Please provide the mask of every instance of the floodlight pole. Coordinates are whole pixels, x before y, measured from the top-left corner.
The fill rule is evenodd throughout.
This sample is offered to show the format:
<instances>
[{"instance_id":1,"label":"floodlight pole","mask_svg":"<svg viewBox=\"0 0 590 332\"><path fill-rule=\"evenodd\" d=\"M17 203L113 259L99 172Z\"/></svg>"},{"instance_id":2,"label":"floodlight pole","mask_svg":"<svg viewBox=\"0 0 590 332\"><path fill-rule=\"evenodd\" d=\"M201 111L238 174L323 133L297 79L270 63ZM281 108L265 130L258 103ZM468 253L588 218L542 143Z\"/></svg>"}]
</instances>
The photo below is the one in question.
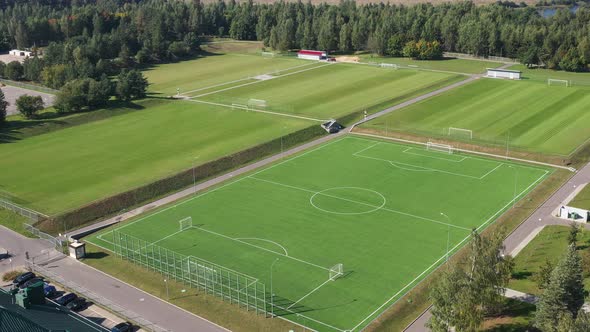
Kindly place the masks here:
<instances>
[{"instance_id":1,"label":"floodlight pole","mask_svg":"<svg viewBox=\"0 0 590 332\"><path fill-rule=\"evenodd\" d=\"M270 269L270 279L271 297L271 318L274 318L274 301L273 282L273 267L276 262L279 261L279 258L276 258L274 262L271 264Z\"/></svg>"},{"instance_id":2,"label":"floodlight pole","mask_svg":"<svg viewBox=\"0 0 590 332\"><path fill-rule=\"evenodd\" d=\"M450 234L450 229L451 219L445 213L441 212L440 213L441 215L445 217L448 221L447 241L446 258L446 262L448 262L449 258L449 252Z\"/></svg>"}]
</instances>

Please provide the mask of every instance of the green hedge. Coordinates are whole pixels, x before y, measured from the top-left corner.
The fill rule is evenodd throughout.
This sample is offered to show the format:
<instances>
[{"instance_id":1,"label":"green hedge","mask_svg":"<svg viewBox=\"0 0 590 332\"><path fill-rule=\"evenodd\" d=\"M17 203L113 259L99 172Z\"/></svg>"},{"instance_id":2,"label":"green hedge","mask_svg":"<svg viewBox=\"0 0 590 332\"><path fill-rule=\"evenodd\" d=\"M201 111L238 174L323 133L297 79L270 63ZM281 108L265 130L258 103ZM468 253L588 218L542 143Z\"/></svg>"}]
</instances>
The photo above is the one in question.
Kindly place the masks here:
<instances>
[{"instance_id":1,"label":"green hedge","mask_svg":"<svg viewBox=\"0 0 590 332\"><path fill-rule=\"evenodd\" d=\"M113 215L130 208L152 200L163 195L185 188L193 183L193 167L173 175L134 189L102 199L46 220L41 221L34 226L45 232L52 234L64 232L64 228L69 230L80 227L107 216ZM202 180L239 167L256 160L313 139L327 133L318 125L314 125L279 138L198 166L194 170L197 182Z\"/></svg>"}]
</instances>

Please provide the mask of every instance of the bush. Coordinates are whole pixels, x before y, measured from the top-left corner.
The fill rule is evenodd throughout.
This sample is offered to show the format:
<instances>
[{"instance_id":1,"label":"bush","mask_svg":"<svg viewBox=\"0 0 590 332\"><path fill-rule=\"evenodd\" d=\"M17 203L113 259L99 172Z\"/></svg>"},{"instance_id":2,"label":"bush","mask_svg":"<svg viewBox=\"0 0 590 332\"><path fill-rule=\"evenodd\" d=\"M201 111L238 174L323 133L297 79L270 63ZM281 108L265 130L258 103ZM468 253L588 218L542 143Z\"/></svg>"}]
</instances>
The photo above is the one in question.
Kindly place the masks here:
<instances>
[{"instance_id":1,"label":"bush","mask_svg":"<svg viewBox=\"0 0 590 332\"><path fill-rule=\"evenodd\" d=\"M15 81L19 80L23 77L24 71L23 67L20 62L16 61L12 61L6 65L5 72L5 77L11 80L15 80Z\"/></svg>"},{"instance_id":2,"label":"bush","mask_svg":"<svg viewBox=\"0 0 590 332\"><path fill-rule=\"evenodd\" d=\"M13 271L9 271L3 274L2 279L4 282L8 282L14 280L16 277L25 272L26 271L18 270L11 270Z\"/></svg>"},{"instance_id":3,"label":"bush","mask_svg":"<svg viewBox=\"0 0 590 332\"><path fill-rule=\"evenodd\" d=\"M18 111L24 116L28 119L34 118L38 112L44 108L44 102L40 96L31 96L26 94L20 96L16 101L16 106Z\"/></svg>"}]
</instances>

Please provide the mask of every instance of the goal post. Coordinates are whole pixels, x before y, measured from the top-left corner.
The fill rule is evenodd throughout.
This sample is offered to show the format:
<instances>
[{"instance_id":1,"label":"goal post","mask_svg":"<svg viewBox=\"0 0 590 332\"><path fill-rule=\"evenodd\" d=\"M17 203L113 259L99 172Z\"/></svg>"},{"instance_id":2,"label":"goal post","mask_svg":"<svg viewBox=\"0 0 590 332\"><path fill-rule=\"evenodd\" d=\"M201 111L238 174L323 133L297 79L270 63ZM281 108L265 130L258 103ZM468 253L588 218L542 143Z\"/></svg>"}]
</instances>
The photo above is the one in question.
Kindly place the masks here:
<instances>
[{"instance_id":1,"label":"goal post","mask_svg":"<svg viewBox=\"0 0 590 332\"><path fill-rule=\"evenodd\" d=\"M381 63L380 66L382 68L386 68L397 69L400 67L396 64L390 63Z\"/></svg>"},{"instance_id":2,"label":"goal post","mask_svg":"<svg viewBox=\"0 0 590 332\"><path fill-rule=\"evenodd\" d=\"M238 109L242 109L247 110L249 109L247 105L235 103L232 103L231 105L233 110Z\"/></svg>"},{"instance_id":3,"label":"goal post","mask_svg":"<svg viewBox=\"0 0 590 332\"><path fill-rule=\"evenodd\" d=\"M275 55L275 53L271 52L263 52L265 51L261 52L261 55L264 57L274 57Z\"/></svg>"},{"instance_id":4,"label":"goal post","mask_svg":"<svg viewBox=\"0 0 590 332\"><path fill-rule=\"evenodd\" d=\"M179 221L179 231L183 231L192 227L193 225L192 221L192 217L187 217Z\"/></svg>"},{"instance_id":5,"label":"goal post","mask_svg":"<svg viewBox=\"0 0 590 332\"><path fill-rule=\"evenodd\" d=\"M550 86L555 85L568 87L571 86L571 82L569 80L559 79L554 79L549 78L547 81L548 86Z\"/></svg>"},{"instance_id":6,"label":"goal post","mask_svg":"<svg viewBox=\"0 0 590 332\"><path fill-rule=\"evenodd\" d=\"M332 282L343 275L343 265L344 264L340 263L333 266L329 269L329 278Z\"/></svg>"},{"instance_id":7,"label":"goal post","mask_svg":"<svg viewBox=\"0 0 590 332\"><path fill-rule=\"evenodd\" d=\"M453 127L449 127L448 130L448 136L462 137L466 138L473 139L473 131L469 129L459 128Z\"/></svg>"},{"instance_id":8,"label":"goal post","mask_svg":"<svg viewBox=\"0 0 590 332\"><path fill-rule=\"evenodd\" d=\"M258 99L249 99L247 105L250 108L266 108L267 106L267 102L266 100Z\"/></svg>"},{"instance_id":9,"label":"goal post","mask_svg":"<svg viewBox=\"0 0 590 332\"><path fill-rule=\"evenodd\" d=\"M429 140L426 145L426 149L430 151L440 152L443 153L452 154L453 152L453 147L450 145L431 142Z\"/></svg>"}]
</instances>

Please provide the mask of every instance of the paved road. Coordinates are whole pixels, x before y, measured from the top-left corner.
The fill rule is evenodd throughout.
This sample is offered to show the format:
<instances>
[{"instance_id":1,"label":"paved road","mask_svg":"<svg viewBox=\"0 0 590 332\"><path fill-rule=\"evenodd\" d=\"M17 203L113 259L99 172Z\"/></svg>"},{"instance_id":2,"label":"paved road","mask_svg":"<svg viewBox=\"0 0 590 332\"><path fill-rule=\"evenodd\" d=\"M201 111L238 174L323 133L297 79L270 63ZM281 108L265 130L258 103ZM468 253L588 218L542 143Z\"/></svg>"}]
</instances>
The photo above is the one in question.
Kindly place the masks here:
<instances>
[{"instance_id":1,"label":"paved road","mask_svg":"<svg viewBox=\"0 0 590 332\"><path fill-rule=\"evenodd\" d=\"M0 246L6 249L11 257L6 259L0 260L0 275L12 269L24 266L25 262L25 252L29 251L29 256L30 258L43 256L44 259L45 257L52 252L53 244L45 240L28 238L22 235L12 231L0 225Z\"/></svg>"},{"instance_id":2,"label":"paved road","mask_svg":"<svg viewBox=\"0 0 590 332\"><path fill-rule=\"evenodd\" d=\"M10 115L18 113L16 106L16 99L22 95L26 94L33 96L41 96L43 100L45 107L49 107L53 105L55 101L55 95L50 94L13 86L7 85L1 89L5 93L6 101L10 104L7 108L7 115Z\"/></svg>"},{"instance_id":3,"label":"paved road","mask_svg":"<svg viewBox=\"0 0 590 332\"><path fill-rule=\"evenodd\" d=\"M514 256L518 254L522 248L524 248L544 226L551 225L569 225L568 221L551 216L557 207L561 206L574 190L578 186L590 182L590 162L582 168L567 182L550 197L528 218L514 231L508 236L504 242L506 252ZM426 311L404 330L404 332L418 332L427 331L424 325L431 316L430 312ZM585 228L590 229L590 224L582 224Z\"/></svg>"}]
</instances>

